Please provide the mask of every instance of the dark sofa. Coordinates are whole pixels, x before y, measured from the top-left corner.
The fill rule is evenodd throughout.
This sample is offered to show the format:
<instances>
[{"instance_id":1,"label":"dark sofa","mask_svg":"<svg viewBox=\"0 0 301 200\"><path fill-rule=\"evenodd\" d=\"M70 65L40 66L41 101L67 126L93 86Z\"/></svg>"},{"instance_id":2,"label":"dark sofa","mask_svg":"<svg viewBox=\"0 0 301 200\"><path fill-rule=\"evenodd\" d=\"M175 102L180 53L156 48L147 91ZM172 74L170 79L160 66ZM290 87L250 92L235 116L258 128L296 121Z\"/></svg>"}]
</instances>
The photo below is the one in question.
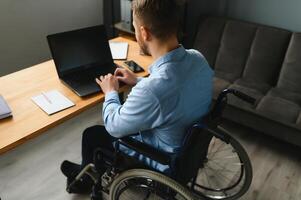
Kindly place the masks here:
<instances>
[{"instance_id":1,"label":"dark sofa","mask_svg":"<svg viewBox=\"0 0 301 200\"><path fill-rule=\"evenodd\" d=\"M257 99L256 104L252 106L234 97L229 97L229 105L226 110L224 116L229 119L259 131L273 136L296 145L301 146L301 41L301 33L295 33L285 30L252 23L229 19L213 17L202 17L198 29L194 42L194 48L202 52L215 72L214 85L214 98L216 98L220 91L226 88L235 88Z\"/></svg>"}]
</instances>

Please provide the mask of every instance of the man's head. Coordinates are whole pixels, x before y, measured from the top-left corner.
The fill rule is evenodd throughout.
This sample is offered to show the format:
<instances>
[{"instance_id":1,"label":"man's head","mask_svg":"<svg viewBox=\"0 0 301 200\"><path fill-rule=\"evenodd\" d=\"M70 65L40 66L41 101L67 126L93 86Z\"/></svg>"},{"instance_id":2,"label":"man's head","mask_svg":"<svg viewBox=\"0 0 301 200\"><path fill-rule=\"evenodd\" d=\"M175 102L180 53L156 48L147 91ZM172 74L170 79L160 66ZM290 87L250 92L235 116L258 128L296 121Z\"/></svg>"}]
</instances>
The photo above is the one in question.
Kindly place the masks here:
<instances>
[{"instance_id":1,"label":"man's head","mask_svg":"<svg viewBox=\"0 0 301 200\"><path fill-rule=\"evenodd\" d=\"M179 26L179 7L178 0L133 0L132 4L133 14L133 25L135 29L136 38L141 48L144 53L149 54L148 42L155 40L165 43L164 42L173 37L177 37L178 30Z\"/></svg>"}]
</instances>

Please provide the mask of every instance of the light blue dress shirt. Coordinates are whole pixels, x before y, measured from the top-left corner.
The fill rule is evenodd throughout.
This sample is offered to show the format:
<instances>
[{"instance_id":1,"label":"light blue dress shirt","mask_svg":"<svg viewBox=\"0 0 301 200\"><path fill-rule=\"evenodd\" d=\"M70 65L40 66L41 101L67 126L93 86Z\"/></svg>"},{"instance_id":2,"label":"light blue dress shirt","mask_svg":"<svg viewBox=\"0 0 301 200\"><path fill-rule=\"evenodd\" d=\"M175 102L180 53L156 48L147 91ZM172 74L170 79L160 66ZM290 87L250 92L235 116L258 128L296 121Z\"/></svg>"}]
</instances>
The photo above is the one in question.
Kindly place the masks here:
<instances>
[{"instance_id":1,"label":"light blue dress shirt","mask_svg":"<svg viewBox=\"0 0 301 200\"><path fill-rule=\"evenodd\" d=\"M131 136L135 139L148 144L160 150L171 153L176 153L180 150L184 136L190 126L195 122L201 119L208 111L211 103L212 95L212 84L213 72L203 55L195 50L186 50L181 46L176 49L166 54L155 61L149 68L150 77L144 78L139 78L137 83L132 89L125 103L121 105L117 91L106 94L103 106L103 117L106 129L113 137L120 138L131 134L140 133L136 136ZM146 164L160 171L165 171L169 167L163 165L124 147L121 147L122 151L132 156L136 156Z\"/></svg>"}]
</instances>

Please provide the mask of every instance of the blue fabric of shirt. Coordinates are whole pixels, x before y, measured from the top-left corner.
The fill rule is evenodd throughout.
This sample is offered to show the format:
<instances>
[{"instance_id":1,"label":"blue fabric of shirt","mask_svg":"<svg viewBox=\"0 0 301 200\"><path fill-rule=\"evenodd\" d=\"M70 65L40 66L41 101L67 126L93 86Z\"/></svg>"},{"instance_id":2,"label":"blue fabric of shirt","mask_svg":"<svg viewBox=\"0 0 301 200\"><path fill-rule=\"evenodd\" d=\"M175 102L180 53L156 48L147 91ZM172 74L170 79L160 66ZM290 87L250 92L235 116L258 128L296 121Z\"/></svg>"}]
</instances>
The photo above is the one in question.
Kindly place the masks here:
<instances>
[{"instance_id":1,"label":"blue fabric of shirt","mask_svg":"<svg viewBox=\"0 0 301 200\"><path fill-rule=\"evenodd\" d=\"M133 134L140 133L136 136L131 136L135 139L148 144L160 150L170 153L177 153L180 149L183 142L184 136L191 125L202 118L209 110L212 97L212 86L213 72L203 55L195 50L187 50L181 46L176 49L166 54L155 61L149 68L150 77L144 78L139 78L137 83L132 89L123 105L121 105L117 91L106 94L103 106L103 117L106 130L114 137L119 138ZM122 146L122 151L132 156L136 156L146 164L160 171L168 170L168 166L165 166Z\"/></svg>"}]
</instances>

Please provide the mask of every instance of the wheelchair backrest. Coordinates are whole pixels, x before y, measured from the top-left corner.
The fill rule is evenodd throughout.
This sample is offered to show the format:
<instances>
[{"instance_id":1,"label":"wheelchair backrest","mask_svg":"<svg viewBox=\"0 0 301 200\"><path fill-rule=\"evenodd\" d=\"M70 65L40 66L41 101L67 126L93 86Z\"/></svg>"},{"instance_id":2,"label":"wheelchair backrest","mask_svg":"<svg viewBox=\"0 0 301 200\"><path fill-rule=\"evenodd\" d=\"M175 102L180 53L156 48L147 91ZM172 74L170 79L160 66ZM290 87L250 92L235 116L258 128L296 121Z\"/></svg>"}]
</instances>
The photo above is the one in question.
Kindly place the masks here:
<instances>
[{"instance_id":1,"label":"wheelchair backrest","mask_svg":"<svg viewBox=\"0 0 301 200\"><path fill-rule=\"evenodd\" d=\"M177 181L182 182L180 183L186 184L190 180L197 175L199 169L206 158L207 152L210 142L212 138L212 134L207 131L206 127L200 124L196 124L191 127L186 136L181 151L178 156L175 162L175 174Z\"/></svg>"},{"instance_id":2,"label":"wheelchair backrest","mask_svg":"<svg viewBox=\"0 0 301 200\"><path fill-rule=\"evenodd\" d=\"M203 117L203 123L204 123L209 127L214 128L212 127L217 127L222 121L222 116L225 109L227 105L227 96L224 96L220 95L218 99L219 100L216 100L212 106L210 111L207 115Z\"/></svg>"}]
</instances>

